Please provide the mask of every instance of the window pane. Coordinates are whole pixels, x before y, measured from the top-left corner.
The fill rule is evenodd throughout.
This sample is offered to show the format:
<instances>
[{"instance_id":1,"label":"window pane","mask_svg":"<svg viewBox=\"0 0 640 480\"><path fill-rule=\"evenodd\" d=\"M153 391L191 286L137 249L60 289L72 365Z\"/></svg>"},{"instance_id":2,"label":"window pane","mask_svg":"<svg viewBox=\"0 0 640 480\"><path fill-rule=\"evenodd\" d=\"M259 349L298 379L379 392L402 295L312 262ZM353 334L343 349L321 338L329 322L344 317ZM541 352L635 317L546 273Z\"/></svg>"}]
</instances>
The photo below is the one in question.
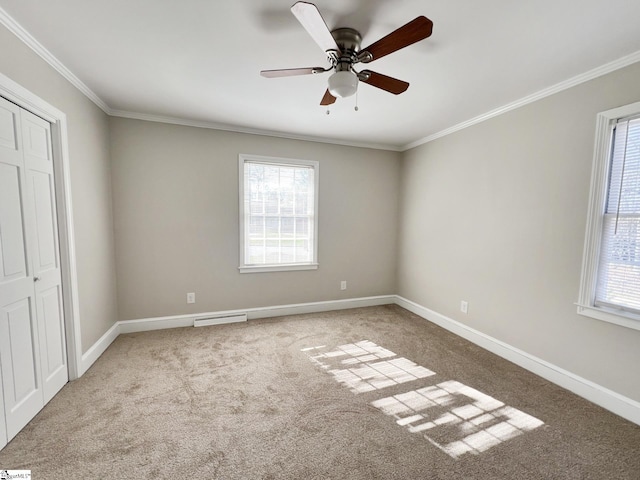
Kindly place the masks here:
<instances>
[{"instance_id":1,"label":"window pane","mask_svg":"<svg viewBox=\"0 0 640 480\"><path fill-rule=\"evenodd\" d=\"M280 197L280 215L292 215L294 212L294 195L292 190L288 191L290 190L281 192Z\"/></svg>"},{"instance_id":2,"label":"window pane","mask_svg":"<svg viewBox=\"0 0 640 480\"><path fill-rule=\"evenodd\" d=\"M248 259L247 263L252 264L260 264L264 263L264 245L262 240L257 241L255 240L250 240L250 245L248 251Z\"/></svg>"},{"instance_id":3,"label":"window pane","mask_svg":"<svg viewBox=\"0 0 640 480\"><path fill-rule=\"evenodd\" d=\"M295 213L299 215L304 215L309 213L308 194L304 193L297 193L295 197Z\"/></svg>"},{"instance_id":4,"label":"window pane","mask_svg":"<svg viewBox=\"0 0 640 480\"><path fill-rule=\"evenodd\" d=\"M285 167L280 167L280 184L279 186L281 191L292 191L294 187L294 178L296 170L295 168Z\"/></svg>"},{"instance_id":5,"label":"window pane","mask_svg":"<svg viewBox=\"0 0 640 480\"><path fill-rule=\"evenodd\" d=\"M266 190L273 190L277 189L277 186L279 182L279 177L280 167L273 165L264 165L264 180L263 180Z\"/></svg>"},{"instance_id":6,"label":"window pane","mask_svg":"<svg viewBox=\"0 0 640 480\"><path fill-rule=\"evenodd\" d=\"M296 261L310 261L311 257L310 244L309 240L299 239L296 242L296 247L295 251L296 257Z\"/></svg>"},{"instance_id":7,"label":"window pane","mask_svg":"<svg viewBox=\"0 0 640 480\"><path fill-rule=\"evenodd\" d=\"M595 299L597 304L616 307L633 311L640 312L640 119L618 122L613 133L613 147L611 155L609 181L607 192L607 201L603 223L599 268Z\"/></svg>"},{"instance_id":8,"label":"window pane","mask_svg":"<svg viewBox=\"0 0 640 480\"><path fill-rule=\"evenodd\" d=\"M298 237L303 236L305 237L309 235L309 223L310 219L305 217L300 217L296 218L296 234Z\"/></svg>"},{"instance_id":9,"label":"window pane","mask_svg":"<svg viewBox=\"0 0 640 480\"><path fill-rule=\"evenodd\" d=\"M312 169L306 168L296 169L295 176L296 190L302 192L306 192L310 184L313 185L313 182L311 177Z\"/></svg>"},{"instance_id":10,"label":"window pane","mask_svg":"<svg viewBox=\"0 0 640 480\"><path fill-rule=\"evenodd\" d=\"M264 166L259 164L251 163L247 163L245 169L246 167L246 173L250 180L250 184L256 187L263 183L264 177Z\"/></svg>"},{"instance_id":11,"label":"window pane","mask_svg":"<svg viewBox=\"0 0 640 480\"><path fill-rule=\"evenodd\" d=\"M281 261L284 263L294 263L296 259L295 258L295 241L291 239L292 240L282 240L281 245Z\"/></svg>"},{"instance_id":12,"label":"window pane","mask_svg":"<svg viewBox=\"0 0 640 480\"><path fill-rule=\"evenodd\" d=\"M596 301L602 304L618 306L640 311L640 216L628 217L619 217L616 222L616 215L606 215L604 221L598 284L596 292Z\"/></svg>"},{"instance_id":13,"label":"window pane","mask_svg":"<svg viewBox=\"0 0 640 480\"><path fill-rule=\"evenodd\" d=\"M244 228L244 241L245 265L269 265L305 263L315 262L314 232L312 223L315 215L315 166L289 164L289 160L283 160L283 164L247 160L243 161L245 198L241 205L245 219Z\"/></svg>"},{"instance_id":14,"label":"window pane","mask_svg":"<svg viewBox=\"0 0 640 480\"><path fill-rule=\"evenodd\" d=\"M266 192L265 197L265 214L278 214L279 196L277 190L273 190L275 191L270 191Z\"/></svg>"},{"instance_id":15,"label":"window pane","mask_svg":"<svg viewBox=\"0 0 640 480\"><path fill-rule=\"evenodd\" d=\"M271 217L266 217L265 221L266 225L266 236L270 238L277 237L279 236L279 217L269 216Z\"/></svg>"},{"instance_id":16,"label":"window pane","mask_svg":"<svg viewBox=\"0 0 640 480\"><path fill-rule=\"evenodd\" d=\"M264 236L264 228L263 217L259 216L250 216L250 227L249 232L250 236L260 236L260 237Z\"/></svg>"},{"instance_id":17,"label":"window pane","mask_svg":"<svg viewBox=\"0 0 640 480\"><path fill-rule=\"evenodd\" d=\"M250 206L250 213L253 214L260 214L264 213L264 205L262 200L262 196L260 194L260 198L256 198L256 200L251 199Z\"/></svg>"},{"instance_id":18,"label":"window pane","mask_svg":"<svg viewBox=\"0 0 640 480\"><path fill-rule=\"evenodd\" d=\"M616 126L614 134L614 143L611 162L610 181L608 192L606 213L633 213L640 214L640 119L627 122L622 122Z\"/></svg>"},{"instance_id":19,"label":"window pane","mask_svg":"<svg viewBox=\"0 0 640 480\"><path fill-rule=\"evenodd\" d=\"M271 264L280 263L279 253L280 251L279 239L273 240L267 240L266 243L266 260L265 258L267 264Z\"/></svg>"},{"instance_id":20,"label":"window pane","mask_svg":"<svg viewBox=\"0 0 640 480\"><path fill-rule=\"evenodd\" d=\"M294 234L294 221L293 217L281 217L281 235L283 238L286 237L292 237Z\"/></svg>"}]
</instances>

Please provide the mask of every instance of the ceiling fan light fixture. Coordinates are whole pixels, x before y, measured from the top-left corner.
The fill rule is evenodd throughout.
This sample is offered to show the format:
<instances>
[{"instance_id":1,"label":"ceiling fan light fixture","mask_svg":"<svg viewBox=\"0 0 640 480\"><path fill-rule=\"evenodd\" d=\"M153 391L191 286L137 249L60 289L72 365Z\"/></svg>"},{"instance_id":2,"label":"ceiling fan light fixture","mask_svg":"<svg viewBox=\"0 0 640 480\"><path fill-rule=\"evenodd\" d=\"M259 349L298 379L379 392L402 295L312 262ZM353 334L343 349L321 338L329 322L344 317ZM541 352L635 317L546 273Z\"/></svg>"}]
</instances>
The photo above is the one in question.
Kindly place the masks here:
<instances>
[{"instance_id":1,"label":"ceiling fan light fixture","mask_svg":"<svg viewBox=\"0 0 640 480\"><path fill-rule=\"evenodd\" d=\"M334 96L343 98L351 96L356 93L359 81L357 75L353 72L345 70L334 72L328 79L328 88L330 93Z\"/></svg>"}]
</instances>

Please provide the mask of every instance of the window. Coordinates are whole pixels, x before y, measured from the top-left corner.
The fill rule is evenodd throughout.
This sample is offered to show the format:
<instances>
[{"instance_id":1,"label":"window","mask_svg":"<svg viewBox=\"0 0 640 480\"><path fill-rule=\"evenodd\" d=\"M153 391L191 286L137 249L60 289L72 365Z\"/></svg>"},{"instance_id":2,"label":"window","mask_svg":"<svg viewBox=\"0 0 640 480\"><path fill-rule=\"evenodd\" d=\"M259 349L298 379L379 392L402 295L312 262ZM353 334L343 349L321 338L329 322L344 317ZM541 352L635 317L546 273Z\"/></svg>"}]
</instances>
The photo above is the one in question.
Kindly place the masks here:
<instances>
[{"instance_id":1,"label":"window","mask_svg":"<svg viewBox=\"0 0 640 480\"><path fill-rule=\"evenodd\" d=\"M640 102L605 112L598 115L590 201L578 313L640 330Z\"/></svg>"},{"instance_id":2,"label":"window","mask_svg":"<svg viewBox=\"0 0 640 480\"><path fill-rule=\"evenodd\" d=\"M241 273L254 272L317 269L317 234L318 162L264 157L248 155L239 155L240 196L240 269Z\"/></svg>"}]
</instances>

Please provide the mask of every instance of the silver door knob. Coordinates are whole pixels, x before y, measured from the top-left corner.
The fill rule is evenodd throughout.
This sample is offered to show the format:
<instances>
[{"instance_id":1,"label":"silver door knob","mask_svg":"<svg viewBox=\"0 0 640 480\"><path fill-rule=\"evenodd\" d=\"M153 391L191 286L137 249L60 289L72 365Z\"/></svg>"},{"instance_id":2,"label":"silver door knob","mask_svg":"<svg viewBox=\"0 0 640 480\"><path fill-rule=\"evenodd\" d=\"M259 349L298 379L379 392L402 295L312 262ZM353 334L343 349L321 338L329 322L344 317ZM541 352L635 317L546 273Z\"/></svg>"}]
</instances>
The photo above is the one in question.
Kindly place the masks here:
<instances>
[{"instance_id":1,"label":"silver door knob","mask_svg":"<svg viewBox=\"0 0 640 480\"><path fill-rule=\"evenodd\" d=\"M33 282L36 282L40 280L40 277L34 276L33 280L35 281Z\"/></svg>"}]
</instances>

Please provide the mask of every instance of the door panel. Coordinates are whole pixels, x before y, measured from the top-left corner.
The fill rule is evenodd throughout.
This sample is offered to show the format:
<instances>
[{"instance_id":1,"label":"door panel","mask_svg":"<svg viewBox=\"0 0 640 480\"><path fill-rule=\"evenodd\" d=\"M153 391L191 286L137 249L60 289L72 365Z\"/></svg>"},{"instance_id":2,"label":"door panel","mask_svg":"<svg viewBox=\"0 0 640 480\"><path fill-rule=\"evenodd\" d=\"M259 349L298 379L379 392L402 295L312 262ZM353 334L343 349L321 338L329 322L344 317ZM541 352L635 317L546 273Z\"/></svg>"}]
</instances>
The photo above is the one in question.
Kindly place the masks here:
<instances>
[{"instance_id":1,"label":"door panel","mask_svg":"<svg viewBox=\"0 0 640 480\"><path fill-rule=\"evenodd\" d=\"M21 207L22 201L20 175L20 167L12 164L0 163L0 284L27 276L27 268L24 235L24 221Z\"/></svg>"},{"instance_id":2,"label":"door panel","mask_svg":"<svg viewBox=\"0 0 640 480\"><path fill-rule=\"evenodd\" d=\"M12 150L17 150L17 132L15 128L16 123L15 118L18 108L8 108L1 104L0 105L0 148L4 148Z\"/></svg>"},{"instance_id":3,"label":"door panel","mask_svg":"<svg viewBox=\"0 0 640 480\"><path fill-rule=\"evenodd\" d=\"M3 381L6 426L9 440L23 428L39 411L43 405L43 395L38 371L39 367L37 329L31 298L27 297L1 307L0 314L0 359Z\"/></svg>"},{"instance_id":4,"label":"door panel","mask_svg":"<svg viewBox=\"0 0 640 480\"><path fill-rule=\"evenodd\" d=\"M51 147L48 123L36 116L23 111L22 119L23 121L23 147L25 156L35 159L43 160L50 165L52 159L51 153Z\"/></svg>"},{"instance_id":5,"label":"door panel","mask_svg":"<svg viewBox=\"0 0 640 480\"><path fill-rule=\"evenodd\" d=\"M68 380L64 333L64 322L61 290L58 284L48 289L41 291L38 296L37 315L41 341L46 347L41 349L42 355L41 363L42 369L44 404L48 402Z\"/></svg>"},{"instance_id":6,"label":"door panel","mask_svg":"<svg viewBox=\"0 0 640 480\"><path fill-rule=\"evenodd\" d=\"M7 326L3 331L6 337L4 344L7 348L7 354L3 359L3 365L7 362L7 367L11 369L13 389L7 392L8 401L9 405L19 405L38 388L37 374L34 361L36 348L34 344L33 323L33 316L28 299L22 299L15 303L2 308L3 323Z\"/></svg>"},{"instance_id":7,"label":"door panel","mask_svg":"<svg viewBox=\"0 0 640 480\"><path fill-rule=\"evenodd\" d=\"M36 249L34 252L34 274L40 276L49 270L58 268L57 259L57 246L55 236L55 217L53 213L54 197L51 182L53 179L51 175L38 171L31 171L30 174L32 198L35 209L35 237Z\"/></svg>"}]
</instances>

